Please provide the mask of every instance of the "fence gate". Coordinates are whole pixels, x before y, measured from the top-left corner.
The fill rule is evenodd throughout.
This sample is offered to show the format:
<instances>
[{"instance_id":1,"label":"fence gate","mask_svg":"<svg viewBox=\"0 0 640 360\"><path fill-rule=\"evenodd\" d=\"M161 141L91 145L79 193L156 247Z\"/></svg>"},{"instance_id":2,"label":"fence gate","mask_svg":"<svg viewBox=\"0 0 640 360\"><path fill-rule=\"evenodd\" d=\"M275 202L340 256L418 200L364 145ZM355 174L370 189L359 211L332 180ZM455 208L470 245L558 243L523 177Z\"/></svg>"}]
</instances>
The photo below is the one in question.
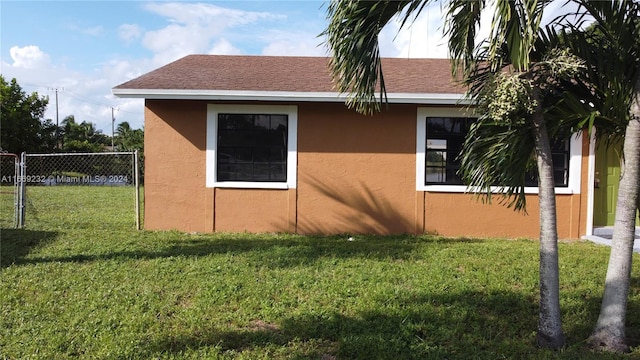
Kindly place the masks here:
<instances>
[{"instance_id":1,"label":"fence gate","mask_svg":"<svg viewBox=\"0 0 640 360\"><path fill-rule=\"evenodd\" d=\"M19 168L19 159L16 154L6 153L0 153L0 228L14 228L18 226L19 206L19 190L18 186Z\"/></svg>"},{"instance_id":2,"label":"fence gate","mask_svg":"<svg viewBox=\"0 0 640 360\"><path fill-rule=\"evenodd\" d=\"M78 228L83 229L121 229L140 228L140 195L137 152L109 152L105 153L86 153L22 154L21 169L22 173L18 177L22 203L24 209L18 225L34 229Z\"/></svg>"}]
</instances>

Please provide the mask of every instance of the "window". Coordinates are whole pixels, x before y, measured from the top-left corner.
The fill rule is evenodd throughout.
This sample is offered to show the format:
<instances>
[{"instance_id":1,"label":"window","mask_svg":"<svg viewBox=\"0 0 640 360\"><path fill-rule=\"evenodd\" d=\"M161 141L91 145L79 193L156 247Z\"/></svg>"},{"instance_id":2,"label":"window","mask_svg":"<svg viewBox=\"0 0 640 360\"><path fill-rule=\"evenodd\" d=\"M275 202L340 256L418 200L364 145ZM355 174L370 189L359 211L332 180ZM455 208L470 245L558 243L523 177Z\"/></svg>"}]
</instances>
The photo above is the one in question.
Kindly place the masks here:
<instances>
[{"instance_id":1,"label":"window","mask_svg":"<svg viewBox=\"0 0 640 360\"><path fill-rule=\"evenodd\" d=\"M287 152L287 137L288 115L254 114L228 114L218 113L217 172L216 177L217 181L277 181L286 182Z\"/></svg>"},{"instance_id":2,"label":"window","mask_svg":"<svg viewBox=\"0 0 640 360\"><path fill-rule=\"evenodd\" d=\"M209 105L207 118L207 187L274 188L293 188L296 183L296 154L297 108L293 106Z\"/></svg>"},{"instance_id":3,"label":"window","mask_svg":"<svg viewBox=\"0 0 640 360\"><path fill-rule=\"evenodd\" d=\"M453 184L460 185L463 183L457 173L460 167L460 163L457 158L462 148L467 133L468 133L470 125L474 119L463 117L458 118L452 117L426 117L426 157L425 184Z\"/></svg>"},{"instance_id":4,"label":"window","mask_svg":"<svg viewBox=\"0 0 640 360\"><path fill-rule=\"evenodd\" d=\"M419 108L417 122L417 155L416 172L417 190L462 192L467 190L458 174L460 164L457 158L461 151L467 133L475 118L466 116L464 110L455 108ZM554 168L554 177L557 193L579 193L580 187L581 149L581 135L568 141L555 144L552 148L552 152ZM526 183L526 191L532 193L537 191L537 175L535 171L528 176Z\"/></svg>"},{"instance_id":5,"label":"window","mask_svg":"<svg viewBox=\"0 0 640 360\"><path fill-rule=\"evenodd\" d=\"M466 134L475 118L433 117L426 117L426 133L427 141L426 145L425 184L449 184L462 185L463 183L458 174L460 163L457 158L462 149ZM558 142L552 148L552 156L554 168L554 180L557 187L568 187L569 151L569 142ZM537 186L537 172L533 171L527 178L525 185L532 187Z\"/></svg>"}]
</instances>

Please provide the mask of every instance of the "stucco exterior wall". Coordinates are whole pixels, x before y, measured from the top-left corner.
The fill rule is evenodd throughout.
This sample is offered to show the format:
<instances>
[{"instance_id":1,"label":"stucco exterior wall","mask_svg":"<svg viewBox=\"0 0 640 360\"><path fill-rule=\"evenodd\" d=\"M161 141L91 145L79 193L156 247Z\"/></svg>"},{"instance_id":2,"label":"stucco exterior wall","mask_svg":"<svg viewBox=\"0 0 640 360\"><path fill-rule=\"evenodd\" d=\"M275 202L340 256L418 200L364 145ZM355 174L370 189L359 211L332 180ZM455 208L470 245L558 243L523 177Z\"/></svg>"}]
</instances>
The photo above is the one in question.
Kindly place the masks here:
<instances>
[{"instance_id":1,"label":"stucco exterior wall","mask_svg":"<svg viewBox=\"0 0 640 360\"><path fill-rule=\"evenodd\" d=\"M449 236L490 237L523 238L539 238L539 205L537 195L527 195L527 214L515 211L499 204L499 197L495 196L492 204L485 204L468 194L436 193L425 193L425 232ZM579 218L574 215L580 213L578 195L558 195L556 201L558 220L558 237L563 238L578 238Z\"/></svg>"},{"instance_id":2,"label":"stucco exterior wall","mask_svg":"<svg viewBox=\"0 0 640 360\"><path fill-rule=\"evenodd\" d=\"M416 194L415 187L415 106L391 105L389 110L375 116L358 115L353 111L346 111L343 104L309 104L299 106L298 145L298 233L410 233L414 231Z\"/></svg>"},{"instance_id":3,"label":"stucco exterior wall","mask_svg":"<svg viewBox=\"0 0 640 360\"><path fill-rule=\"evenodd\" d=\"M213 231L212 218L213 189L205 188L206 111L206 103L194 101L169 101L147 100L145 111L145 179L144 190L145 194L144 223L145 229L160 230L174 229L191 232Z\"/></svg>"},{"instance_id":4,"label":"stucco exterior wall","mask_svg":"<svg viewBox=\"0 0 640 360\"><path fill-rule=\"evenodd\" d=\"M383 113L372 116L359 115L342 104L298 103L298 118L297 187L292 189L238 189L205 187L206 114L207 101L152 101L146 102L145 147L145 228L203 232L224 231L321 233L342 233L349 234L368 233L387 234L432 232L447 236L516 237L538 238L538 204L536 195L528 196L527 216L495 203L491 205L483 204L469 194L416 191L416 122L417 106L393 104ZM581 178L581 194L557 195L559 238L577 238L584 234L586 227L587 180L585 175ZM583 150L582 173L586 174L588 147L586 141Z\"/></svg>"},{"instance_id":5,"label":"stucco exterior wall","mask_svg":"<svg viewBox=\"0 0 640 360\"><path fill-rule=\"evenodd\" d=\"M215 207L214 211L215 221L215 227L217 231L240 232L295 232L295 227L290 226L290 217L295 224L295 213L290 215L289 210L290 197L295 197L295 190L236 189L217 188L215 192Z\"/></svg>"}]
</instances>

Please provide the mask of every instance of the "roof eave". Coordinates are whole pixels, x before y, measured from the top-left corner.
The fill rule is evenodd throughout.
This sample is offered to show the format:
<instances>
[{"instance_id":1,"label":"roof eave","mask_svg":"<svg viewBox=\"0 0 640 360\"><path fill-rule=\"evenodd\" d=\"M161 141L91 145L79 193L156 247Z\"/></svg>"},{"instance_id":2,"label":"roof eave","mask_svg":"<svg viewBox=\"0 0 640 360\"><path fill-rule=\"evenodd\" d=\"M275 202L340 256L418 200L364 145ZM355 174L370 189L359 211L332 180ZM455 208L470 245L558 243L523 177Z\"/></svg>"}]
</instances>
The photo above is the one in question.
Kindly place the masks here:
<instances>
[{"instance_id":1,"label":"roof eave","mask_svg":"<svg viewBox=\"0 0 640 360\"><path fill-rule=\"evenodd\" d=\"M138 89L114 88L112 92L114 96L124 98L164 99L169 100L199 100L222 101L262 101L289 102L293 101L306 102L344 102L348 99L348 95L335 92L302 92L268 91L222 90L195 90L173 89ZM466 105L470 103L464 94L456 93L387 93L388 103L428 104L447 105Z\"/></svg>"}]
</instances>

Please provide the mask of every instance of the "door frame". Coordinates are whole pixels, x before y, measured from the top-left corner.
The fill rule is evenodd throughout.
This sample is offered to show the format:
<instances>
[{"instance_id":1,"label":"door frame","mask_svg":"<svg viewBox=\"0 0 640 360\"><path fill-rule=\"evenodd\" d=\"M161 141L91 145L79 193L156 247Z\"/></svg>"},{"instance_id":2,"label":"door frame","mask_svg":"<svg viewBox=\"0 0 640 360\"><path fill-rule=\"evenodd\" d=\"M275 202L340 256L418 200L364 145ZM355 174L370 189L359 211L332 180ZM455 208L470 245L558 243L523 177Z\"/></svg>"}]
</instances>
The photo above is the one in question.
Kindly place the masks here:
<instances>
[{"instance_id":1,"label":"door frame","mask_svg":"<svg viewBox=\"0 0 640 360\"><path fill-rule=\"evenodd\" d=\"M596 130L594 129L591 135L591 138L589 144L588 173L587 175L588 181L587 212L586 227L586 236L590 236L594 234L595 198L595 179L596 165L595 167L596 159L596 138L595 134ZM636 219L636 226L640 225L637 217Z\"/></svg>"},{"instance_id":2,"label":"door frame","mask_svg":"<svg viewBox=\"0 0 640 360\"><path fill-rule=\"evenodd\" d=\"M596 138L595 134L596 130L593 129L589 143L588 171L587 177L588 185L587 207L586 230L585 235L589 236L593 235L594 225L594 221L595 183L595 148Z\"/></svg>"}]
</instances>

